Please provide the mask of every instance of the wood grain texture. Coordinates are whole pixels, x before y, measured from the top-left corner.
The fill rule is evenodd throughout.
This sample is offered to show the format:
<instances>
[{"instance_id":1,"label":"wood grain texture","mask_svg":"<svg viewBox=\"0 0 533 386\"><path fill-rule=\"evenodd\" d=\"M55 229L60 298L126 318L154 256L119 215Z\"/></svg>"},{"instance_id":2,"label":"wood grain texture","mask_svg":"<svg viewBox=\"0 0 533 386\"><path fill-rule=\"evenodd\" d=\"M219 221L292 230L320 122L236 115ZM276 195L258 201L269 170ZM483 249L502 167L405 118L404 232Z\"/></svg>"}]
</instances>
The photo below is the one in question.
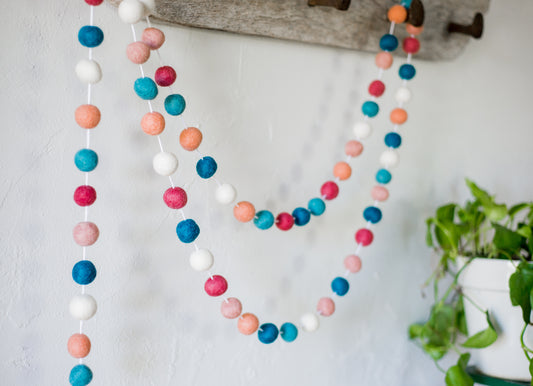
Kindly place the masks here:
<instances>
[{"instance_id":1,"label":"wood grain texture","mask_svg":"<svg viewBox=\"0 0 533 386\"><path fill-rule=\"evenodd\" d=\"M380 37L388 30L387 9L398 2L390 0L353 0L348 11L341 11L328 7L309 7L306 0L156 0L156 10L154 14L154 21L258 36L262 36L371 52L377 52ZM425 0L424 4L426 12L425 30L421 37L421 49L418 58L429 60L450 60L458 56L472 38L464 35L447 33L447 26L450 21L458 23L470 24L476 12L487 13L490 0ZM406 36L404 28L400 26L397 30L397 35L400 39ZM109 0L113 5L118 5L122 0Z\"/></svg>"}]
</instances>

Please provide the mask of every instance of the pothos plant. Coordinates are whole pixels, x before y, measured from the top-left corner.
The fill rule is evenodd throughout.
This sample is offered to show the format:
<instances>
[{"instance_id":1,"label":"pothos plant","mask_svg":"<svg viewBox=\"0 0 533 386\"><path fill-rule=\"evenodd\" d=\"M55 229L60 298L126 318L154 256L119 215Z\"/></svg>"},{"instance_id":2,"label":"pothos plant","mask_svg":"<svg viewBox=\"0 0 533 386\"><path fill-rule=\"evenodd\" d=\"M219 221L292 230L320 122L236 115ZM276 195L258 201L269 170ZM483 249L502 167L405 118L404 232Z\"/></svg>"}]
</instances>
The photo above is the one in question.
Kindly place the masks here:
<instances>
[{"instance_id":1,"label":"pothos plant","mask_svg":"<svg viewBox=\"0 0 533 386\"><path fill-rule=\"evenodd\" d=\"M498 335L491 322L489 313L485 311L488 324L486 329L468 337L463 305L463 301L469 301L462 292L458 282L459 275L466 265L460 270L456 270L456 257L463 256L472 259L480 258L517 260L517 269L509 279L510 299L513 306L521 306L524 324L520 339L523 351L530 362L529 372L533 375L533 351L524 344L524 334L528 325L532 324L531 315L533 300L533 264L529 264L533 254L533 203L520 203L509 207L504 204L495 202L494 197L466 178L466 183L473 197L462 206L454 203L447 204L438 208L434 217L426 219L427 227L426 241L428 246L434 248L440 257L437 267L424 286L433 285L434 301L427 321L410 325L409 334L434 361L438 368L445 373L445 381L448 386L471 386L475 383L465 370L471 355L465 349L483 349L496 341ZM450 351L456 352L459 356L457 363L447 369L443 369L438 361ZM443 291L439 291L443 281L451 284Z\"/></svg>"}]
</instances>

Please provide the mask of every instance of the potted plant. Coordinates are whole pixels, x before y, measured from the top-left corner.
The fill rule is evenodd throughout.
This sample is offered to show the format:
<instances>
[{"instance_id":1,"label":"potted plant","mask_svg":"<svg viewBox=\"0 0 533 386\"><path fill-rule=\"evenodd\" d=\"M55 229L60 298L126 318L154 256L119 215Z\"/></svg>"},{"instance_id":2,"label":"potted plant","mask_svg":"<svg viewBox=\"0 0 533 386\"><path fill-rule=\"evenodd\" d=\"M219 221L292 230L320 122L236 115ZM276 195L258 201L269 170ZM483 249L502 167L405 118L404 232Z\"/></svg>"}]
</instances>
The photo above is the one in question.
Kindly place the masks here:
<instances>
[{"instance_id":1,"label":"potted plant","mask_svg":"<svg viewBox=\"0 0 533 386\"><path fill-rule=\"evenodd\" d=\"M473 197L462 206L452 203L439 207L433 217L427 219L426 244L436 250L440 257L438 265L424 286L432 284L434 291L434 301L427 321L409 325L409 337L418 343L444 373L447 386L473 385L473 380L466 370L471 353L476 356L476 366L482 373L501 378L530 381L533 373L533 351L527 343L527 327L533 323L531 316L533 300L533 267L531 263L533 251L533 203L520 203L510 207L497 202L488 193L467 179L466 183ZM456 352L459 356L457 363L445 370L438 361L449 352Z\"/></svg>"}]
</instances>

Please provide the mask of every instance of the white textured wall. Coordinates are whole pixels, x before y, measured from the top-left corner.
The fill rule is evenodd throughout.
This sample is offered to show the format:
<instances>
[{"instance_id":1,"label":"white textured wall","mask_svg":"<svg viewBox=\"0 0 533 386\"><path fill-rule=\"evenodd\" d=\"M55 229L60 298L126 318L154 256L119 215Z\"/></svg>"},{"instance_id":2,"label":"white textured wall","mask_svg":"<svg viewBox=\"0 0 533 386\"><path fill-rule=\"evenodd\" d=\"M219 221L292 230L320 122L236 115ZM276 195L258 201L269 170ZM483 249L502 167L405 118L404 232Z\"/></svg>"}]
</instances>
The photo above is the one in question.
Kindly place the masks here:
<instances>
[{"instance_id":1,"label":"white textured wall","mask_svg":"<svg viewBox=\"0 0 533 386\"><path fill-rule=\"evenodd\" d=\"M313 334L303 333L292 345L279 341L269 347L238 333L234 322L219 316L219 301L203 294L204 276L191 271L187 262L190 248L180 244L174 232L177 218L166 209L160 197L168 182L151 171L151 159L158 145L141 131L138 123L147 106L131 92L139 68L128 62L123 53L131 33L108 6L97 8L96 21L106 33L105 43L94 52L106 75L94 90L94 100L104 115L92 141L101 161L90 179L100 195L89 216L101 229L101 240L88 250L100 273L88 291L100 302L97 316L85 325L94 347L87 361L95 373L94 385L301 385L422 386L443 384L442 376L406 337L407 324L427 315L427 305L420 297L419 285L430 273L432 256L424 244L424 219L442 202L465 199L464 176L469 176L507 201L532 199L531 61L532 1L493 1L482 41L473 41L459 59L450 63L416 63L419 72L412 85L415 98L408 107L410 120L402 130L401 162L391 185L391 198L384 206L384 219L375 230L375 244L364 251L364 269L351 280L351 293L337 302L338 311ZM189 107L181 120L170 120L163 136L167 149L177 151L181 164L175 180L190 187L190 203L186 209L203 227L198 244L210 247L216 255L215 272L225 275L230 283L229 295L235 295L264 321L280 324L313 309L318 298L328 294L330 279L342 272L341 259L354 248L353 233L362 224L361 211L367 204L387 123L383 113L363 158L354 161L354 178L342 184L340 197L329 205L326 215L300 230L263 232L235 223L228 208L220 208L213 199L214 182L200 181L193 173L195 155L180 151L176 137L184 124L200 124L205 136L201 150L219 160L218 179L235 183L241 196L278 211L294 208L316 192L341 154L369 82L376 75L372 55L220 33L164 27L168 39L162 50L165 62L174 65L180 77L175 88L186 96ZM84 144L83 133L72 120L74 108L85 101L85 89L72 73L76 61L87 54L75 40L78 28L87 22L88 10L82 1L0 1L4 21L0 81L2 113L0 203L0 372L3 385L63 385L75 361L66 353L66 340L78 327L67 311L68 300L79 291L69 275L73 264L80 258L80 248L72 242L71 229L84 212L72 202L73 189L84 181L73 165L73 153ZM392 72L386 78L390 91L400 83ZM151 73L157 65L152 61L146 68Z\"/></svg>"}]
</instances>

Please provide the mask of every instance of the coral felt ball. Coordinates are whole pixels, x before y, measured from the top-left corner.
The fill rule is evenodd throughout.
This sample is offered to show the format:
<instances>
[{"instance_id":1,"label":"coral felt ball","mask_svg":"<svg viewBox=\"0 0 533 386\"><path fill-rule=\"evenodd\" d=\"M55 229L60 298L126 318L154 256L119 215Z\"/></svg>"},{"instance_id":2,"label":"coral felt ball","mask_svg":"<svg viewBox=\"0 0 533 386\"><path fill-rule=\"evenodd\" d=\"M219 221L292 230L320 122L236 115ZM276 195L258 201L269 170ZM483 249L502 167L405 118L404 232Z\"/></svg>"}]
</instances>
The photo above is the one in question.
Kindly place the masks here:
<instances>
[{"instance_id":1,"label":"coral felt ball","mask_svg":"<svg viewBox=\"0 0 533 386\"><path fill-rule=\"evenodd\" d=\"M385 91L385 85L382 81L378 80L375 80L369 85L368 90L369 94L373 96L378 97L382 96Z\"/></svg>"},{"instance_id":2,"label":"coral felt ball","mask_svg":"<svg viewBox=\"0 0 533 386\"><path fill-rule=\"evenodd\" d=\"M352 273L356 273L360 271L362 267L362 262L359 256L355 255L349 255L345 257L344 261L344 265L347 270Z\"/></svg>"},{"instance_id":3,"label":"coral felt ball","mask_svg":"<svg viewBox=\"0 0 533 386\"><path fill-rule=\"evenodd\" d=\"M285 212L281 212L276 218L276 226L281 230L286 231L291 229L294 224L294 219L291 214Z\"/></svg>"},{"instance_id":4,"label":"coral felt ball","mask_svg":"<svg viewBox=\"0 0 533 386\"><path fill-rule=\"evenodd\" d=\"M391 67L393 62L393 58L391 54L387 51L383 51L383 52L378 53L375 58L375 63L377 67L385 70L390 68Z\"/></svg>"},{"instance_id":5,"label":"coral felt ball","mask_svg":"<svg viewBox=\"0 0 533 386\"><path fill-rule=\"evenodd\" d=\"M95 189L91 186L85 185L77 187L74 193L74 201L80 206L88 206L92 205L95 201L97 197Z\"/></svg>"},{"instance_id":6,"label":"coral felt ball","mask_svg":"<svg viewBox=\"0 0 533 386\"><path fill-rule=\"evenodd\" d=\"M236 318L241 315L242 309L242 305L240 301L236 298L231 297L227 299L222 302L221 307L221 313L225 318L232 319Z\"/></svg>"},{"instance_id":7,"label":"coral felt ball","mask_svg":"<svg viewBox=\"0 0 533 386\"><path fill-rule=\"evenodd\" d=\"M177 170L178 166L178 161L175 155L171 153L165 152L160 152L154 156L152 161L153 167L156 173L163 176L169 176Z\"/></svg>"},{"instance_id":8,"label":"coral felt ball","mask_svg":"<svg viewBox=\"0 0 533 386\"><path fill-rule=\"evenodd\" d=\"M381 184L387 184L391 181L392 177L391 173L388 170L384 169L380 169L376 174L376 181Z\"/></svg>"},{"instance_id":9,"label":"coral felt ball","mask_svg":"<svg viewBox=\"0 0 533 386\"><path fill-rule=\"evenodd\" d=\"M235 199L237 195L237 193L235 189L232 185L225 183L221 185L216 188L215 193L215 198L218 203L225 205L232 203Z\"/></svg>"},{"instance_id":10,"label":"coral felt ball","mask_svg":"<svg viewBox=\"0 0 533 386\"><path fill-rule=\"evenodd\" d=\"M223 295L226 291L228 287L228 283L224 277L219 275L215 275L207 279L204 286L205 292L210 296L215 297Z\"/></svg>"},{"instance_id":11,"label":"coral felt ball","mask_svg":"<svg viewBox=\"0 0 533 386\"><path fill-rule=\"evenodd\" d=\"M416 27L411 24L406 24L406 27L405 27L408 34L416 36L422 33L424 28L423 27L423 26Z\"/></svg>"},{"instance_id":12,"label":"coral felt ball","mask_svg":"<svg viewBox=\"0 0 533 386\"><path fill-rule=\"evenodd\" d=\"M175 116L182 114L185 109L186 105L185 100L182 95L178 94L171 94L166 97L164 103L164 107L168 114Z\"/></svg>"},{"instance_id":13,"label":"coral felt ball","mask_svg":"<svg viewBox=\"0 0 533 386\"><path fill-rule=\"evenodd\" d=\"M323 316L330 316L334 313L335 309L335 305L334 301L330 298L329 297L325 297L320 299L317 305L317 312L318 312Z\"/></svg>"},{"instance_id":14,"label":"coral felt ball","mask_svg":"<svg viewBox=\"0 0 533 386\"><path fill-rule=\"evenodd\" d=\"M294 224L298 226L303 226L307 224L310 220L311 215L310 211L304 208L300 207L293 209L292 216L294 220Z\"/></svg>"},{"instance_id":15,"label":"coral felt ball","mask_svg":"<svg viewBox=\"0 0 533 386\"><path fill-rule=\"evenodd\" d=\"M345 154L351 157L355 157L359 156L362 152L364 147L363 147L362 143L356 140L349 140L345 145Z\"/></svg>"},{"instance_id":16,"label":"coral felt ball","mask_svg":"<svg viewBox=\"0 0 533 386\"><path fill-rule=\"evenodd\" d=\"M152 79L147 77L142 77L144 78L139 78L135 81L134 86L134 90L139 97L144 100L152 100L156 98L158 94L158 89L156 83Z\"/></svg>"},{"instance_id":17,"label":"coral felt ball","mask_svg":"<svg viewBox=\"0 0 533 386\"><path fill-rule=\"evenodd\" d=\"M349 164L345 162L339 162L334 166L333 175L338 178L340 179L338 180L346 180L351 177L352 171L352 170Z\"/></svg>"},{"instance_id":18,"label":"coral felt ball","mask_svg":"<svg viewBox=\"0 0 533 386\"><path fill-rule=\"evenodd\" d=\"M175 71L172 67L168 66L162 66L157 69L154 76L155 81L159 86L166 87L171 86L175 81L177 77L177 75Z\"/></svg>"},{"instance_id":19,"label":"coral felt ball","mask_svg":"<svg viewBox=\"0 0 533 386\"><path fill-rule=\"evenodd\" d=\"M205 249L198 249L191 253L189 260L189 262L192 268L197 271L205 271L211 268L214 262L214 258L212 254L209 250Z\"/></svg>"},{"instance_id":20,"label":"coral felt ball","mask_svg":"<svg viewBox=\"0 0 533 386\"><path fill-rule=\"evenodd\" d=\"M255 216L253 221L255 226L260 229L265 230L271 228L273 225L275 220L273 215L270 211L264 210L260 211L258 211Z\"/></svg>"},{"instance_id":21,"label":"coral felt ball","mask_svg":"<svg viewBox=\"0 0 533 386\"><path fill-rule=\"evenodd\" d=\"M273 324L271 323L264 323L259 327L258 332L258 338L262 343L267 344L273 343L277 338L279 334L278 328Z\"/></svg>"},{"instance_id":22,"label":"coral felt ball","mask_svg":"<svg viewBox=\"0 0 533 386\"><path fill-rule=\"evenodd\" d=\"M332 291L338 295L339 296L344 296L349 290L349 285L348 281L344 278L340 277L337 277L332 281L331 286Z\"/></svg>"},{"instance_id":23,"label":"coral felt ball","mask_svg":"<svg viewBox=\"0 0 533 386\"><path fill-rule=\"evenodd\" d=\"M69 377L69 381L72 386L87 386L91 382L93 378L93 374L90 368L83 364L79 364L72 368Z\"/></svg>"},{"instance_id":24,"label":"coral felt ball","mask_svg":"<svg viewBox=\"0 0 533 386\"><path fill-rule=\"evenodd\" d=\"M310 200L308 204L308 208L311 214L317 216L319 216L323 214L326 208L325 202L322 199L318 198L314 198Z\"/></svg>"},{"instance_id":25,"label":"coral felt ball","mask_svg":"<svg viewBox=\"0 0 533 386\"><path fill-rule=\"evenodd\" d=\"M376 207L372 206L368 206L363 212L363 216L365 220L369 222L374 224L379 222L382 218L382 213L380 209Z\"/></svg>"},{"instance_id":26,"label":"coral felt ball","mask_svg":"<svg viewBox=\"0 0 533 386\"><path fill-rule=\"evenodd\" d=\"M91 295L85 294L81 294L73 297L69 304L69 311L72 317L77 320L87 320L93 317L97 310L97 304L95 300Z\"/></svg>"},{"instance_id":27,"label":"coral felt ball","mask_svg":"<svg viewBox=\"0 0 533 386\"><path fill-rule=\"evenodd\" d=\"M67 343L67 347L69 354L75 358L82 358L86 357L89 353L91 348L91 343L89 339L86 335L77 333L72 335L69 339Z\"/></svg>"},{"instance_id":28,"label":"coral felt ball","mask_svg":"<svg viewBox=\"0 0 533 386\"><path fill-rule=\"evenodd\" d=\"M210 178L216 173L217 169L217 164L215 160L211 157L210 156L206 156L197 161L196 168L197 173L201 178L206 179Z\"/></svg>"},{"instance_id":29,"label":"coral felt ball","mask_svg":"<svg viewBox=\"0 0 533 386\"><path fill-rule=\"evenodd\" d=\"M403 40L403 50L407 53L409 53L414 54L418 52L420 48L420 43L417 38L410 37L408 37Z\"/></svg>"},{"instance_id":30,"label":"coral felt ball","mask_svg":"<svg viewBox=\"0 0 533 386\"><path fill-rule=\"evenodd\" d=\"M130 43L127 47L126 52L128 58L132 63L139 64L143 64L149 60L150 56L150 47L146 43L139 41Z\"/></svg>"},{"instance_id":31,"label":"coral felt ball","mask_svg":"<svg viewBox=\"0 0 533 386\"><path fill-rule=\"evenodd\" d=\"M200 233L200 229L194 220L190 219L186 219L178 223L176 230L177 235L180 241L184 243L190 243L194 241L198 237Z\"/></svg>"},{"instance_id":32,"label":"coral felt ball","mask_svg":"<svg viewBox=\"0 0 533 386\"><path fill-rule=\"evenodd\" d=\"M149 135L158 135L164 131L165 127L165 120L162 114L155 112L147 112L141 120L141 127L144 132Z\"/></svg>"},{"instance_id":33,"label":"coral felt ball","mask_svg":"<svg viewBox=\"0 0 533 386\"><path fill-rule=\"evenodd\" d=\"M141 20L145 15L145 9L143 3L137 0L124 0L119 4L118 11L119 18L125 23L130 24L135 24Z\"/></svg>"},{"instance_id":34,"label":"coral felt ball","mask_svg":"<svg viewBox=\"0 0 533 386\"><path fill-rule=\"evenodd\" d=\"M339 192L339 190L338 186L335 182L331 181L328 181L322 185L320 192L321 192L322 197L326 199L327 200L331 200L337 197Z\"/></svg>"},{"instance_id":35,"label":"coral felt ball","mask_svg":"<svg viewBox=\"0 0 533 386\"><path fill-rule=\"evenodd\" d=\"M96 61L88 59L81 59L77 64L75 68L76 74L81 82L88 84L94 84L99 82L102 78L102 73L101 69L99 65Z\"/></svg>"},{"instance_id":36,"label":"coral felt ball","mask_svg":"<svg viewBox=\"0 0 533 386\"><path fill-rule=\"evenodd\" d=\"M367 246L371 244L373 240L373 234L369 229L363 228L357 231L355 235L355 239L357 243L363 246Z\"/></svg>"},{"instance_id":37,"label":"coral felt ball","mask_svg":"<svg viewBox=\"0 0 533 386\"><path fill-rule=\"evenodd\" d=\"M98 46L104 41L104 36L103 32L99 27L95 26L91 26L87 25L88 26L84 26L79 30L78 37L79 42L84 46L89 48L93 48Z\"/></svg>"},{"instance_id":38,"label":"coral felt ball","mask_svg":"<svg viewBox=\"0 0 533 386\"><path fill-rule=\"evenodd\" d=\"M85 104L87 105L82 105L78 107L75 111L75 120L79 126L86 129L90 129L96 127L99 123L101 118L101 114L99 109L95 105Z\"/></svg>"},{"instance_id":39,"label":"coral felt ball","mask_svg":"<svg viewBox=\"0 0 533 386\"><path fill-rule=\"evenodd\" d=\"M257 317L253 314L249 313L245 313L241 315L241 316L238 320L238 329L242 334L246 335L250 335L256 332L259 326L259 322Z\"/></svg>"},{"instance_id":40,"label":"coral felt ball","mask_svg":"<svg viewBox=\"0 0 533 386\"><path fill-rule=\"evenodd\" d=\"M388 11L387 16L390 22L393 22L398 24L402 23L406 20L407 16L407 11L405 7L401 5L395 5L388 9Z\"/></svg>"},{"instance_id":41,"label":"coral felt ball","mask_svg":"<svg viewBox=\"0 0 533 386\"><path fill-rule=\"evenodd\" d=\"M93 6L97 6L101 4L104 1L102 0L85 0L85 2L89 5Z\"/></svg>"},{"instance_id":42,"label":"coral felt ball","mask_svg":"<svg viewBox=\"0 0 533 386\"><path fill-rule=\"evenodd\" d=\"M197 149L200 145L202 141L203 137L202 132L197 128L193 127L189 127L181 131L179 138L179 141L182 148L188 151L193 151Z\"/></svg>"},{"instance_id":43,"label":"coral felt ball","mask_svg":"<svg viewBox=\"0 0 533 386\"><path fill-rule=\"evenodd\" d=\"M243 222L248 222L254 219L256 211L255 212L255 207L249 202L245 201L241 201L235 205L233 212L234 212L234 216L238 221Z\"/></svg>"},{"instance_id":44,"label":"coral felt ball","mask_svg":"<svg viewBox=\"0 0 533 386\"><path fill-rule=\"evenodd\" d=\"M159 29L150 27L145 29L142 34L141 40L149 46L153 50L159 49L165 41L165 36L163 32Z\"/></svg>"},{"instance_id":45,"label":"coral felt ball","mask_svg":"<svg viewBox=\"0 0 533 386\"><path fill-rule=\"evenodd\" d=\"M88 172L93 171L96 167L98 163L98 158L97 153L90 149L81 149L75 154L74 161L76 166L80 171L84 172Z\"/></svg>"},{"instance_id":46,"label":"coral felt ball","mask_svg":"<svg viewBox=\"0 0 533 386\"><path fill-rule=\"evenodd\" d=\"M406 110L405 110L401 108L396 108L391 111L390 115L390 119L392 123L400 125L406 122L408 118L408 114L407 114Z\"/></svg>"},{"instance_id":47,"label":"coral felt ball","mask_svg":"<svg viewBox=\"0 0 533 386\"><path fill-rule=\"evenodd\" d=\"M287 342L292 342L297 338L298 334L298 330L296 326L292 323L284 323L280 328L280 335L283 340Z\"/></svg>"},{"instance_id":48,"label":"coral felt ball","mask_svg":"<svg viewBox=\"0 0 533 386\"><path fill-rule=\"evenodd\" d=\"M99 230L95 223L89 222L80 222L74 227L73 232L73 236L74 240L78 245L83 246L89 246L94 244L97 240L99 236Z\"/></svg>"},{"instance_id":49,"label":"coral felt ball","mask_svg":"<svg viewBox=\"0 0 533 386\"><path fill-rule=\"evenodd\" d=\"M172 209L179 209L183 208L186 204L188 199L187 194L182 188L178 187L171 187L166 190L163 196L163 200L168 207Z\"/></svg>"},{"instance_id":50,"label":"coral felt ball","mask_svg":"<svg viewBox=\"0 0 533 386\"><path fill-rule=\"evenodd\" d=\"M72 275L73 279L77 284L82 285L87 285L93 282L97 275L97 271L93 263L87 260L81 260L75 264L72 270Z\"/></svg>"},{"instance_id":51,"label":"coral felt ball","mask_svg":"<svg viewBox=\"0 0 533 386\"><path fill-rule=\"evenodd\" d=\"M385 187L381 186L376 186L372 188L371 193L371 197L376 201L381 201L379 202L385 201L387 200L389 196L389 192L388 191Z\"/></svg>"}]
</instances>

